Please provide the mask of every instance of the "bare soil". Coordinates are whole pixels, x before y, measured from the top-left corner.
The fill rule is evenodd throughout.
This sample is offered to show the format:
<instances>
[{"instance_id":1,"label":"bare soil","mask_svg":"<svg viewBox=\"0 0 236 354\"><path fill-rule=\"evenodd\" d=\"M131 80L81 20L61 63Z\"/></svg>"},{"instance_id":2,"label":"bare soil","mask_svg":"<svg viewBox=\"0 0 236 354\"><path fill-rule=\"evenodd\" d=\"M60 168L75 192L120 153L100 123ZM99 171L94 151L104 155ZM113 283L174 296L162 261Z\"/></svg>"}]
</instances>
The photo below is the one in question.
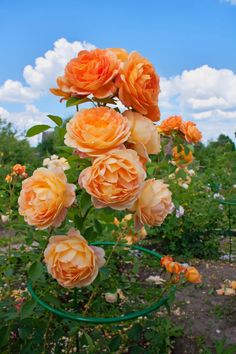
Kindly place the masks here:
<instances>
[{"instance_id":1,"label":"bare soil","mask_svg":"<svg viewBox=\"0 0 236 354\"><path fill-rule=\"evenodd\" d=\"M236 280L236 263L232 264L220 261L201 261L197 260L190 263L195 265L200 271L203 276L203 284L195 286L188 285L177 294L176 304L172 314L173 321L177 324L183 325L184 331L184 335L176 340L172 354L186 354L215 353L216 341L221 341L225 340L225 348L230 345L236 344L236 296L223 296L217 295L216 291L226 279L232 280ZM222 354L228 352L223 350Z\"/></svg>"}]
</instances>

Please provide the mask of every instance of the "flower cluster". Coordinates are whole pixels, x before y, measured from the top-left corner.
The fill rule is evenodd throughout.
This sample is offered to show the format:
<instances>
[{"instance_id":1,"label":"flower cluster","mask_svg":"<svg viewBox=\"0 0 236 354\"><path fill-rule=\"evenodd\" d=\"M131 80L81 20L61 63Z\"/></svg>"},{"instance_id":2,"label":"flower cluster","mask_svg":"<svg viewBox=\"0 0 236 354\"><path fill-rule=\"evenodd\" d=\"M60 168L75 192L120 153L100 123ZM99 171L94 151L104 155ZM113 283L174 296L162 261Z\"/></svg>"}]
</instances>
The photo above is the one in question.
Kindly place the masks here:
<instances>
[{"instance_id":1,"label":"flower cluster","mask_svg":"<svg viewBox=\"0 0 236 354\"><path fill-rule=\"evenodd\" d=\"M15 164L12 168L12 172L5 177L5 181L8 183L11 183L14 177L20 176L22 178L27 178L28 176L28 174L26 172L26 167L23 165L19 164Z\"/></svg>"},{"instance_id":2,"label":"flower cluster","mask_svg":"<svg viewBox=\"0 0 236 354\"><path fill-rule=\"evenodd\" d=\"M173 259L171 256L164 256L161 260L161 266L165 267L165 268L168 272L172 274L172 281L175 283L179 282L180 280L181 275L183 275L185 279L189 282L196 284L201 283L201 276L197 269L194 267L187 264L182 264L175 261Z\"/></svg>"},{"instance_id":3,"label":"flower cluster","mask_svg":"<svg viewBox=\"0 0 236 354\"><path fill-rule=\"evenodd\" d=\"M127 107L131 107L138 112L157 122L160 118L160 114L157 102L160 89L159 86L159 78L152 64L146 59L136 52L127 53L124 49L116 48L109 48L107 49L95 49L90 51L84 50L80 52L77 57L72 59L65 67L64 75L57 78L57 82L58 88L52 88L51 92L63 99L67 99L71 97L85 97L91 95L98 99L103 99L108 97L115 96Z\"/></svg>"},{"instance_id":4,"label":"flower cluster","mask_svg":"<svg viewBox=\"0 0 236 354\"><path fill-rule=\"evenodd\" d=\"M87 159L86 167L80 173L75 169L72 173L77 174L79 187L88 193L95 208L108 208L132 212L130 219L134 220L135 230L131 235L127 229L126 239L130 244L147 236L144 226L160 226L171 211L172 203L171 193L168 186L163 180L151 178L147 180L146 167L151 154L157 154L161 151L159 130L164 134L171 134L171 131L177 131L184 136L187 142L195 142L200 139L197 128L192 122L183 123L180 117L168 123L163 123L159 129L154 123L161 118L158 106L159 78L152 64L137 52L127 53L124 49L111 48L80 51L77 57L69 61L64 70L64 75L57 78L57 88L50 89L52 93L64 100L77 106L77 111L67 123L64 142L67 147L72 148L75 155ZM71 167L66 159L54 155L43 161L43 167L36 169L32 176L23 181L19 200L19 212L28 224L40 230L59 227L66 218L68 208L72 207L76 208L76 186L67 181L67 171ZM63 286L67 288L88 286L96 277L100 268L104 265L104 252L101 248L89 246L79 230L71 229L67 235L52 236L44 253L44 259L49 273ZM78 105L87 102L93 103L94 107L79 110ZM177 148L176 159L182 161L183 157ZM120 102L127 108L124 112L119 111ZM173 128L167 129L168 124ZM118 218L114 222L119 223Z\"/></svg>"},{"instance_id":5,"label":"flower cluster","mask_svg":"<svg viewBox=\"0 0 236 354\"><path fill-rule=\"evenodd\" d=\"M183 121L181 116L171 116L163 121L160 126L160 131L165 135L173 135L171 134L179 135L184 138L185 141L189 143L197 143L202 140L202 135L201 133L196 126L196 124L190 121L185 122Z\"/></svg>"}]
</instances>

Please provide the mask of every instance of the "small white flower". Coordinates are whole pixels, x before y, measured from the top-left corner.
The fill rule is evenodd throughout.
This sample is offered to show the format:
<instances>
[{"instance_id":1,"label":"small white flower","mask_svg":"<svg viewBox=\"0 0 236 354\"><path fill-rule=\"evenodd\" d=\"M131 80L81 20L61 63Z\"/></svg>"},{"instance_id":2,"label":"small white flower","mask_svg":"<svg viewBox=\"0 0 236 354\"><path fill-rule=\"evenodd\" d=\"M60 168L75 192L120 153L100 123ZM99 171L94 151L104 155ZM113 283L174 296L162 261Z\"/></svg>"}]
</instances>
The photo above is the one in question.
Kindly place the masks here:
<instances>
[{"instance_id":1,"label":"small white flower","mask_svg":"<svg viewBox=\"0 0 236 354\"><path fill-rule=\"evenodd\" d=\"M168 177L170 177L168 178L172 180L175 179L176 175L175 177L175 173L171 173Z\"/></svg>"},{"instance_id":2,"label":"small white flower","mask_svg":"<svg viewBox=\"0 0 236 354\"><path fill-rule=\"evenodd\" d=\"M1 220L3 224L7 224L9 221L9 215L7 215L1 214Z\"/></svg>"},{"instance_id":3,"label":"small white flower","mask_svg":"<svg viewBox=\"0 0 236 354\"><path fill-rule=\"evenodd\" d=\"M56 155L52 155L51 158L47 158L43 160L43 166L59 168L62 168L64 171L69 169L70 167L68 161L63 157L60 158Z\"/></svg>"},{"instance_id":4,"label":"small white flower","mask_svg":"<svg viewBox=\"0 0 236 354\"><path fill-rule=\"evenodd\" d=\"M236 188L236 184L235 185L234 183L233 188Z\"/></svg>"},{"instance_id":5,"label":"small white flower","mask_svg":"<svg viewBox=\"0 0 236 354\"><path fill-rule=\"evenodd\" d=\"M106 302L110 303L114 303L117 302L117 292L115 293L105 293L105 298Z\"/></svg>"},{"instance_id":6,"label":"small white flower","mask_svg":"<svg viewBox=\"0 0 236 354\"><path fill-rule=\"evenodd\" d=\"M193 176L195 176L195 171L193 169L189 169L191 170L188 170L188 174L192 177Z\"/></svg>"},{"instance_id":7,"label":"small white flower","mask_svg":"<svg viewBox=\"0 0 236 354\"><path fill-rule=\"evenodd\" d=\"M220 193L216 193L213 195L213 199L217 199L224 200L225 199L224 196L223 197Z\"/></svg>"},{"instance_id":8,"label":"small white flower","mask_svg":"<svg viewBox=\"0 0 236 354\"><path fill-rule=\"evenodd\" d=\"M176 209L176 218L179 218L183 216L185 212L184 208L180 205L178 209Z\"/></svg>"},{"instance_id":9,"label":"small white flower","mask_svg":"<svg viewBox=\"0 0 236 354\"><path fill-rule=\"evenodd\" d=\"M183 183L182 185L181 183L181 187L187 190L189 187L190 186L186 183Z\"/></svg>"}]
</instances>

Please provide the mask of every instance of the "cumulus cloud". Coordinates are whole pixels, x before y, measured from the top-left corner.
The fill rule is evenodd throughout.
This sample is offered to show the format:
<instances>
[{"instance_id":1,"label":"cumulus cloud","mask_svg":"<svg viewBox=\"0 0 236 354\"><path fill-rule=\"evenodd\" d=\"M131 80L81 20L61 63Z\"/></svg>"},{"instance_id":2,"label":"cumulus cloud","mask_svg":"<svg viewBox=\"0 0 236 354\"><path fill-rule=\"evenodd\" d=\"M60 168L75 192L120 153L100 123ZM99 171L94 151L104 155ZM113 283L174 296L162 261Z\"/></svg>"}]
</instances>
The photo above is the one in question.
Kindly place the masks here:
<instances>
[{"instance_id":1,"label":"cumulus cloud","mask_svg":"<svg viewBox=\"0 0 236 354\"><path fill-rule=\"evenodd\" d=\"M161 78L161 83L160 106L164 119L167 115L174 114L182 114L186 120L194 120L200 122L203 130L205 139L215 138L221 133L229 133L232 138L236 129L234 122L236 118L236 75L233 71L226 69L219 69L211 68L207 64L193 70L186 70L180 75L169 78Z\"/></svg>"},{"instance_id":2,"label":"cumulus cloud","mask_svg":"<svg viewBox=\"0 0 236 354\"><path fill-rule=\"evenodd\" d=\"M52 123L47 116L48 113L44 112L40 112L40 111L35 105L31 104L26 104L21 112L10 112L5 109L1 107L0 108L0 117L7 120L7 121L12 123L19 133L20 133L24 136L26 131L31 127L38 124L47 124L51 125ZM32 145L36 145L41 139L41 135L39 135L34 137L30 138L30 142Z\"/></svg>"},{"instance_id":3,"label":"cumulus cloud","mask_svg":"<svg viewBox=\"0 0 236 354\"><path fill-rule=\"evenodd\" d=\"M78 52L85 49L89 50L95 48L91 43L76 41L70 42L63 38L62 38L54 42L53 49L48 51L41 57L36 58L34 66L28 64L23 71L23 75L26 85L23 85L20 81L7 80L0 87L0 102L9 102L30 103L37 99L44 94L48 92L49 88L55 86L55 80L58 75L62 74L65 66L68 61L77 55Z\"/></svg>"}]
</instances>

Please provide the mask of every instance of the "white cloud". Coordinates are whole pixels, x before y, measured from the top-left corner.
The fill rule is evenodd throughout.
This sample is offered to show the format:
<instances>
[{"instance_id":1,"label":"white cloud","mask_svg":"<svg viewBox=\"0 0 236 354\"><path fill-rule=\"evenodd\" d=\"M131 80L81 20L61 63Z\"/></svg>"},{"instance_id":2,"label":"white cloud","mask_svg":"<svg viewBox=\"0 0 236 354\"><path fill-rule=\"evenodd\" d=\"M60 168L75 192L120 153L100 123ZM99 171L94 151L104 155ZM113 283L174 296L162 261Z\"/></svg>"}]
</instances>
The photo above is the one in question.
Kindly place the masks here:
<instances>
[{"instance_id":1,"label":"white cloud","mask_svg":"<svg viewBox=\"0 0 236 354\"><path fill-rule=\"evenodd\" d=\"M236 0L223 0L223 1L228 3L234 6L236 6Z\"/></svg>"},{"instance_id":2,"label":"white cloud","mask_svg":"<svg viewBox=\"0 0 236 354\"><path fill-rule=\"evenodd\" d=\"M233 71L226 69L215 69L205 65L192 70L186 70L180 75L169 78L161 78L161 83L160 106L163 118L171 114L181 114L185 120L195 120L200 122L205 140L211 137L217 137L220 133L227 132L232 137L234 137L236 114L236 75ZM212 134L209 133L211 129Z\"/></svg>"},{"instance_id":3,"label":"white cloud","mask_svg":"<svg viewBox=\"0 0 236 354\"><path fill-rule=\"evenodd\" d=\"M23 71L23 75L26 83L25 87L20 81L7 80L0 87L0 102L16 102L25 103L32 102L44 94L48 92L49 88L55 86L55 81L57 76L63 73L64 67L69 60L76 56L78 52L84 49L91 49L95 48L91 43L76 41L70 42L63 38L59 39L60 40L55 41L53 49L48 51L41 57L36 58L34 66L28 64Z\"/></svg>"},{"instance_id":4,"label":"white cloud","mask_svg":"<svg viewBox=\"0 0 236 354\"><path fill-rule=\"evenodd\" d=\"M26 104L23 111L19 112L9 112L5 109L1 107L0 108L0 117L7 120L7 121L12 123L19 133L20 133L24 136L26 131L31 127L38 124L46 124L53 125L53 124L49 119L47 116L48 113L46 113L40 112L36 106L32 104ZM33 137L29 140L32 145L36 145L41 139L41 135L40 135Z\"/></svg>"}]
</instances>

